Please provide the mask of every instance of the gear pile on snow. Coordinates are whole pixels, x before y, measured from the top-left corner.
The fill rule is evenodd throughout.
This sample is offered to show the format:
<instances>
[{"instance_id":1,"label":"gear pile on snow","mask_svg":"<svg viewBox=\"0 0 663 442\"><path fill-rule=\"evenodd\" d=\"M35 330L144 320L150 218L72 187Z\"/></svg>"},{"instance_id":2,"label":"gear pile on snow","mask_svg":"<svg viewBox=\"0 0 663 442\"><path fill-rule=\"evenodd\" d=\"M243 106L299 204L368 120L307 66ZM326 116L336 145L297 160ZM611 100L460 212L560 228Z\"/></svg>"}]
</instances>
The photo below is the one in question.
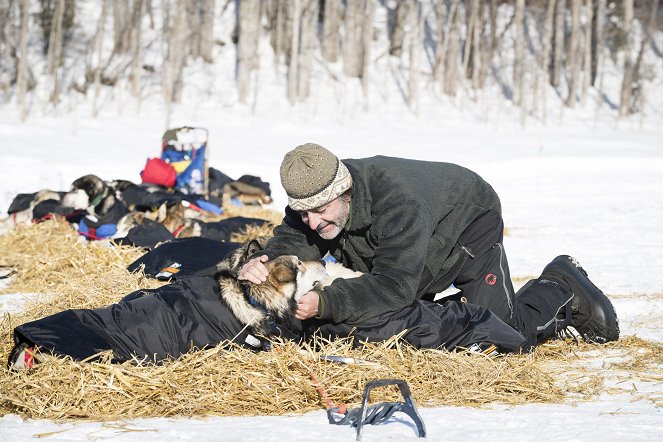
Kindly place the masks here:
<instances>
[{"instance_id":1,"label":"gear pile on snow","mask_svg":"<svg viewBox=\"0 0 663 442\"><path fill-rule=\"evenodd\" d=\"M202 237L222 241L230 241L230 235L250 225L261 226L266 223L265 219L244 217L233 219L224 213L223 204L259 206L271 202L271 191L268 183L255 176L245 175L236 180L207 165L207 130L202 128L182 127L166 131L163 135L161 157L149 159L141 174L142 182L137 184L126 180L106 181L94 175L85 175L75 180L68 191L41 190L37 192L16 195L8 210L8 217L3 223L8 227L46 220L54 216L63 217L75 226L80 234L91 240L113 239L121 243L151 249L159 243L177 238Z\"/></svg>"}]
</instances>

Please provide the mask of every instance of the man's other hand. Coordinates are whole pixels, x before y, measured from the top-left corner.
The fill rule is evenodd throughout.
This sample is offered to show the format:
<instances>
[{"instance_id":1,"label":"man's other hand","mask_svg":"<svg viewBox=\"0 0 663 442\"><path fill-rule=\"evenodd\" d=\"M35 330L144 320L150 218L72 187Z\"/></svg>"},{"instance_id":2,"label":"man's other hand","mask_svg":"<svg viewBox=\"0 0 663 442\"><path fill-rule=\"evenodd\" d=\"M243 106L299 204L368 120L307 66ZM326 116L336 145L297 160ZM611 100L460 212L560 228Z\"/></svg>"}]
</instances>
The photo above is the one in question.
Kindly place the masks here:
<instances>
[{"instance_id":1,"label":"man's other hand","mask_svg":"<svg viewBox=\"0 0 663 442\"><path fill-rule=\"evenodd\" d=\"M266 281L269 273L268 270L264 264L268 261L268 256L264 255L252 259L243 265L238 274L238 280L246 280L256 284L262 283Z\"/></svg>"},{"instance_id":2,"label":"man's other hand","mask_svg":"<svg viewBox=\"0 0 663 442\"><path fill-rule=\"evenodd\" d=\"M295 314L295 317L300 320L303 320L314 317L318 314L319 298L319 294L315 291L309 291L299 300Z\"/></svg>"}]
</instances>

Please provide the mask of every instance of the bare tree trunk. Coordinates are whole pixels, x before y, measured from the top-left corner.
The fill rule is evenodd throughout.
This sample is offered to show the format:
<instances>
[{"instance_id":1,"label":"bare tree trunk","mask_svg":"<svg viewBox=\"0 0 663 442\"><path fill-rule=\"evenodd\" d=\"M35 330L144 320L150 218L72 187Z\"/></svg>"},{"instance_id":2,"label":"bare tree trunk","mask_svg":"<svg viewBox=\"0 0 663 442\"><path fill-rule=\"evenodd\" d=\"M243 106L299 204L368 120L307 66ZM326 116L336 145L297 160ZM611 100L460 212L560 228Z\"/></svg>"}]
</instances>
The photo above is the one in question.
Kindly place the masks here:
<instances>
[{"instance_id":1,"label":"bare tree trunk","mask_svg":"<svg viewBox=\"0 0 663 442\"><path fill-rule=\"evenodd\" d=\"M580 29L580 4L581 0L572 0L572 24L569 48L567 56L567 66L569 66L571 73L568 82L566 105L571 108L575 107L576 99L576 89L579 83L580 67L579 53Z\"/></svg>"},{"instance_id":2,"label":"bare tree trunk","mask_svg":"<svg viewBox=\"0 0 663 442\"><path fill-rule=\"evenodd\" d=\"M187 26L189 35L187 53L192 59L198 58L200 55L201 33L201 24L202 0L189 0L187 7Z\"/></svg>"},{"instance_id":3,"label":"bare tree trunk","mask_svg":"<svg viewBox=\"0 0 663 442\"><path fill-rule=\"evenodd\" d=\"M58 72L62 61L63 33L63 22L65 6L64 0L56 0L53 15L53 22L49 39L49 47L47 59L47 74L52 75L53 83L53 87L50 99L52 103L57 104L59 101L59 80Z\"/></svg>"},{"instance_id":4,"label":"bare tree trunk","mask_svg":"<svg viewBox=\"0 0 663 442\"><path fill-rule=\"evenodd\" d=\"M258 64L257 54L260 20L260 0L244 0L239 3L239 12L238 16L239 24L238 28L237 59L237 78L238 100L242 103L246 103L249 91L251 77L251 73Z\"/></svg>"},{"instance_id":5,"label":"bare tree trunk","mask_svg":"<svg viewBox=\"0 0 663 442\"><path fill-rule=\"evenodd\" d=\"M659 0L652 0L650 8L649 21L647 27L644 31L637 57L633 69L631 95L631 102L629 108L630 112L643 112L645 95L643 92L644 85L640 75L642 62L645 50L650 44L655 31L656 31L656 21L657 17Z\"/></svg>"},{"instance_id":6,"label":"bare tree trunk","mask_svg":"<svg viewBox=\"0 0 663 442\"><path fill-rule=\"evenodd\" d=\"M392 27L390 33L390 37L389 54L397 57L401 57L404 41L406 23L409 15L408 11L413 7L412 0L397 0L396 9L395 9Z\"/></svg>"},{"instance_id":7,"label":"bare tree trunk","mask_svg":"<svg viewBox=\"0 0 663 442\"><path fill-rule=\"evenodd\" d=\"M489 25L490 31L488 35L488 39L482 48L482 56L480 73L479 78L479 84L482 89L493 61L496 49L497 35L497 0L491 0L488 4Z\"/></svg>"},{"instance_id":8,"label":"bare tree trunk","mask_svg":"<svg viewBox=\"0 0 663 442\"><path fill-rule=\"evenodd\" d=\"M310 94L310 84L313 56L316 44L318 16L319 12L319 4L317 0L304 0L301 17L300 48L298 59L298 89L297 98L301 101L305 100Z\"/></svg>"},{"instance_id":9,"label":"bare tree trunk","mask_svg":"<svg viewBox=\"0 0 663 442\"><path fill-rule=\"evenodd\" d=\"M182 71L184 66L187 40L187 0L177 0L176 9L167 39L168 43L166 59L164 65L164 97L167 107L168 119L172 103L179 99L182 79Z\"/></svg>"},{"instance_id":10,"label":"bare tree trunk","mask_svg":"<svg viewBox=\"0 0 663 442\"><path fill-rule=\"evenodd\" d=\"M472 66L471 70L472 88L477 91L481 86L481 72L482 68L481 64L482 56L482 45L481 45L483 30L485 27L485 23L483 19L485 6L484 4L479 4L479 1L477 0L477 17L473 34L472 58L470 61Z\"/></svg>"},{"instance_id":11,"label":"bare tree trunk","mask_svg":"<svg viewBox=\"0 0 663 442\"><path fill-rule=\"evenodd\" d=\"M130 50L133 55L133 59L131 65L131 92L137 100L137 108L140 112L141 100L141 86L142 64L142 22L144 2L143 0L134 0L133 8L131 32L131 46Z\"/></svg>"},{"instance_id":12,"label":"bare tree trunk","mask_svg":"<svg viewBox=\"0 0 663 442\"><path fill-rule=\"evenodd\" d=\"M98 114L98 101L101 89L102 59L103 42L106 17L108 9L108 0L102 0L102 7L99 19L97 23L97 29L95 37L94 52L96 56L96 60L94 62L94 95L92 109L92 114L95 119Z\"/></svg>"},{"instance_id":13,"label":"bare tree trunk","mask_svg":"<svg viewBox=\"0 0 663 442\"><path fill-rule=\"evenodd\" d=\"M199 54L205 62L210 63L213 61L214 29L215 0L202 0L202 5L200 40Z\"/></svg>"},{"instance_id":14,"label":"bare tree trunk","mask_svg":"<svg viewBox=\"0 0 663 442\"><path fill-rule=\"evenodd\" d=\"M419 105L420 101L419 92L419 73L420 69L419 62L421 56L420 51L423 45L423 17L420 4L414 4L410 12L410 40L409 45L410 67L408 89L408 104L409 108L419 115Z\"/></svg>"},{"instance_id":15,"label":"bare tree trunk","mask_svg":"<svg viewBox=\"0 0 663 442\"><path fill-rule=\"evenodd\" d=\"M154 15L152 0L146 0L146 4L145 6L147 15L148 15L150 22L150 29L155 30Z\"/></svg>"},{"instance_id":16,"label":"bare tree trunk","mask_svg":"<svg viewBox=\"0 0 663 442\"><path fill-rule=\"evenodd\" d=\"M557 88L560 86L561 74L561 67L563 58L564 50L565 24L566 0L557 0L555 18L554 36L553 55L553 60L551 70L551 85Z\"/></svg>"},{"instance_id":17,"label":"bare tree trunk","mask_svg":"<svg viewBox=\"0 0 663 442\"><path fill-rule=\"evenodd\" d=\"M290 56L288 74L288 85L287 92L289 103L294 104L297 100L298 86L298 60L300 27L301 7L301 0L291 0L292 12L292 32L290 48Z\"/></svg>"},{"instance_id":18,"label":"bare tree trunk","mask_svg":"<svg viewBox=\"0 0 663 442\"><path fill-rule=\"evenodd\" d=\"M324 5L324 18L321 39L321 54L324 59L332 63L338 61L340 50L340 36L341 6L341 0L325 0Z\"/></svg>"},{"instance_id":19,"label":"bare tree trunk","mask_svg":"<svg viewBox=\"0 0 663 442\"><path fill-rule=\"evenodd\" d=\"M619 116L625 116L630 113L630 104L633 79L632 53L632 24L634 17L634 0L623 0L624 18L624 28L625 42L623 48L624 59L623 64L623 79L621 87Z\"/></svg>"},{"instance_id":20,"label":"bare tree trunk","mask_svg":"<svg viewBox=\"0 0 663 442\"><path fill-rule=\"evenodd\" d=\"M556 0L548 0L545 19L543 43L543 54L541 60L541 70L543 71L544 79L542 83L542 121L545 125L547 117L547 89L550 79L550 72L548 68L549 62L550 60L552 31L555 7Z\"/></svg>"},{"instance_id":21,"label":"bare tree trunk","mask_svg":"<svg viewBox=\"0 0 663 442\"><path fill-rule=\"evenodd\" d=\"M48 75L53 75L62 62L63 23L65 4L64 0L55 0L55 4L54 9L51 30L49 38L49 47L47 57L47 67L46 71Z\"/></svg>"},{"instance_id":22,"label":"bare tree trunk","mask_svg":"<svg viewBox=\"0 0 663 442\"><path fill-rule=\"evenodd\" d=\"M584 44L583 79L581 99L581 105L584 107L586 103L588 92L591 82L592 71L591 67L592 61L592 47L591 43L592 39L592 26L591 26L593 19L593 0L586 0L585 4L586 18Z\"/></svg>"},{"instance_id":23,"label":"bare tree trunk","mask_svg":"<svg viewBox=\"0 0 663 442\"><path fill-rule=\"evenodd\" d=\"M374 0L363 0L363 17L361 39L361 56L362 66L361 71L362 87L364 98L364 109L368 111L368 94L370 79L369 75L371 62L371 47L373 39L373 21L375 6Z\"/></svg>"},{"instance_id":24,"label":"bare tree trunk","mask_svg":"<svg viewBox=\"0 0 663 442\"><path fill-rule=\"evenodd\" d=\"M114 53L125 53L129 47L128 27L129 27L128 21L130 16L128 0L113 0L112 4L113 6L114 45Z\"/></svg>"},{"instance_id":25,"label":"bare tree trunk","mask_svg":"<svg viewBox=\"0 0 663 442\"><path fill-rule=\"evenodd\" d=\"M465 12L468 17L465 42L463 54L463 59L462 63L464 72L469 79L472 73L470 69L470 60L472 57L474 41L474 33L477 23L479 8L479 0L471 0L469 8L469 15ZM466 12L467 10L467 4L466 6Z\"/></svg>"},{"instance_id":26,"label":"bare tree trunk","mask_svg":"<svg viewBox=\"0 0 663 442\"><path fill-rule=\"evenodd\" d=\"M27 117L27 99L26 99L28 80L28 66L27 62L28 50L27 51L29 32L29 0L19 0L19 6L20 26L19 33L18 56L18 62L16 86L17 90L17 100L19 108L21 121L25 121Z\"/></svg>"},{"instance_id":27,"label":"bare tree trunk","mask_svg":"<svg viewBox=\"0 0 663 442\"><path fill-rule=\"evenodd\" d=\"M596 53L596 59L595 63L596 67L596 72L594 75L599 76L598 94L600 98L603 92L604 53L605 49L604 32L603 26L604 27L606 11L606 0L597 0L597 5L595 21L596 25L595 29ZM602 98L598 100L599 104L603 101Z\"/></svg>"},{"instance_id":28,"label":"bare tree trunk","mask_svg":"<svg viewBox=\"0 0 663 442\"><path fill-rule=\"evenodd\" d=\"M523 84L524 64L524 16L525 0L516 0L515 19L516 32L514 65L513 74L513 93L512 100L515 106L519 106L523 104L523 92L524 88Z\"/></svg>"},{"instance_id":29,"label":"bare tree trunk","mask_svg":"<svg viewBox=\"0 0 663 442\"><path fill-rule=\"evenodd\" d=\"M363 5L363 0L347 0L344 23L343 56L343 70L346 75L350 77L361 77L362 73L363 60L362 53L362 34L363 14L364 10Z\"/></svg>"},{"instance_id":30,"label":"bare tree trunk","mask_svg":"<svg viewBox=\"0 0 663 442\"><path fill-rule=\"evenodd\" d=\"M452 0L449 16L449 26L447 36L446 52L444 60L443 92L448 95L455 96L457 92L457 84L459 75L460 61L460 39L459 24L460 20L459 7L459 0Z\"/></svg>"},{"instance_id":31,"label":"bare tree trunk","mask_svg":"<svg viewBox=\"0 0 663 442\"><path fill-rule=\"evenodd\" d=\"M433 70L433 78L435 82L441 84L443 73L443 65L446 52L446 46L448 39L446 35L447 27L446 20L449 18L445 12L446 7L445 2L439 1L434 7L437 26L437 35L435 49L435 58Z\"/></svg>"},{"instance_id":32,"label":"bare tree trunk","mask_svg":"<svg viewBox=\"0 0 663 442\"><path fill-rule=\"evenodd\" d=\"M287 38L289 34L287 27L292 24L288 19L289 9L293 9L288 6L291 2L284 0L271 0L268 5L268 13L270 25L270 42L274 52L275 69L277 68L281 60L283 54L287 52L289 45Z\"/></svg>"}]
</instances>

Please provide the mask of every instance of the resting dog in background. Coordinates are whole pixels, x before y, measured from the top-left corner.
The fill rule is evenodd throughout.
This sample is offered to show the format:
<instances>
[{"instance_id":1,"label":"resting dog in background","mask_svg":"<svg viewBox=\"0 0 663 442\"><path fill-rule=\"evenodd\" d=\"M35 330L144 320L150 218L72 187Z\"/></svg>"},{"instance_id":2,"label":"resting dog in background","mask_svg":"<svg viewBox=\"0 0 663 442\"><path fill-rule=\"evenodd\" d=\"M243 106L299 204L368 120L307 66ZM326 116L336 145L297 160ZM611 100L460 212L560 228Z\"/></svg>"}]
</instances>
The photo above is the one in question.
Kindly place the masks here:
<instances>
[{"instance_id":1,"label":"resting dog in background","mask_svg":"<svg viewBox=\"0 0 663 442\"><path fill-rule=\"evenodd\" d=\"M43 201L52 200L60 201L60 195L54 191L46 189L43 189L35 193L27 208L12 213L8 216L0 221L0 231L3 230L13 228L19 225L26 225L31 223L34 218L34 208Z\"/></svg>"},{"instance_id":2,"label":"resting dog in background","mask_svg":"<svg viewBox=\"0 0 663 442\"><path fill-rule=\"evenodd\" d=\"M269 336L270 332L269 322L271 316L281 321L287 326L292 323L299 298L317 286L324 287L339 277L349 278L359 276L360 273L352 271L336 263L328 264L329 271L334 272L333 276L329 274L323 261L302 261L291 255L281 256L264 263L270 273L266 281L260 284L238 280L238 272L251 255L260 250L267 240L265 237L249 242L217 265L217 279L223 300L240 322L250 327L255 334Z\"/></svg>"}]
</instances>

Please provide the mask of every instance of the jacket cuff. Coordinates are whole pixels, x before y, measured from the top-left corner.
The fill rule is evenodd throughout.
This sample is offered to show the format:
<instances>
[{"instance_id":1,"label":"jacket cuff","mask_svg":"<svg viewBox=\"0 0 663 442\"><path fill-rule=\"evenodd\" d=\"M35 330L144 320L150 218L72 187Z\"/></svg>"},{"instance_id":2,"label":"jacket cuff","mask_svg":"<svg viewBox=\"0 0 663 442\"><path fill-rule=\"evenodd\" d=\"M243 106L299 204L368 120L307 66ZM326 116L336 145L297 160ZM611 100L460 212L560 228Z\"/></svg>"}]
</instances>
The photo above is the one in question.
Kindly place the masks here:
<instances>
[{"instance_id":1,"label":"jacket cuff","mask_svg":"<svg viewBox=\"0 0 663 442\"><path fill-rule=\"evenodd\" d=\"M320 319L327 320L331 318L331 300L323 290L318 288L313 289L318 293L319 298L318 313L316 316L316 319Z\"/></svg>"}]
</instances>

